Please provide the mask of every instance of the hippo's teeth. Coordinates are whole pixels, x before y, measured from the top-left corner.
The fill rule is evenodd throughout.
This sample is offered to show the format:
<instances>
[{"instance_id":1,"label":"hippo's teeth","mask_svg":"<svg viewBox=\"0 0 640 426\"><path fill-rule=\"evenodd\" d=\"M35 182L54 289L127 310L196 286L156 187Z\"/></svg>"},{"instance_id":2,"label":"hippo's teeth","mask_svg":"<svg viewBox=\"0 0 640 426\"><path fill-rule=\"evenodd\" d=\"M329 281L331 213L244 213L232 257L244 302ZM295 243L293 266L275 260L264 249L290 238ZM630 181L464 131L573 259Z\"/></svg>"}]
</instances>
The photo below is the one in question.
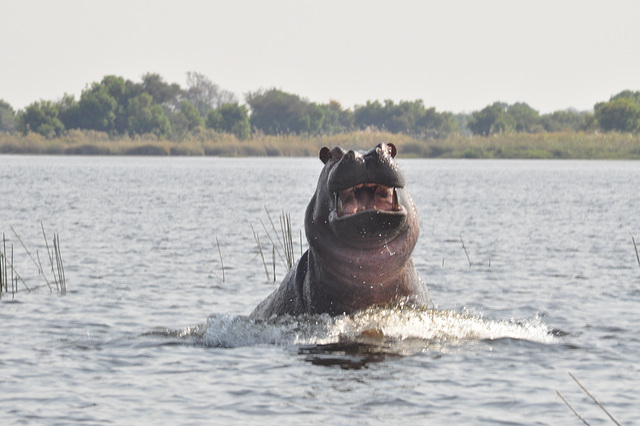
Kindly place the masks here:
<instances>
[{"instance_id":1,"label":"hippo's teeth","mask_svg":"<svg viewBox=\"0 0 640 426\"><path fill-rule=\"evenodd\" d=\"M362 183L346 189L334 192L334 205L335 211L339 217L355 214L362 211L371 210L395 212L402 210L398 201L397 188L373 183Z\"/></svg>"},{"instance_id":2,"label":"hippo's teeth","mask_svg":"<svg viewBox=\"0 0 640 426\"><path fill-rule=\"evenodd\" d=\"M400 210L397 195L396 188L393 188L393 193L392 198L393 198L391 211L398 211Z\"/></svg>"}]
</instances>

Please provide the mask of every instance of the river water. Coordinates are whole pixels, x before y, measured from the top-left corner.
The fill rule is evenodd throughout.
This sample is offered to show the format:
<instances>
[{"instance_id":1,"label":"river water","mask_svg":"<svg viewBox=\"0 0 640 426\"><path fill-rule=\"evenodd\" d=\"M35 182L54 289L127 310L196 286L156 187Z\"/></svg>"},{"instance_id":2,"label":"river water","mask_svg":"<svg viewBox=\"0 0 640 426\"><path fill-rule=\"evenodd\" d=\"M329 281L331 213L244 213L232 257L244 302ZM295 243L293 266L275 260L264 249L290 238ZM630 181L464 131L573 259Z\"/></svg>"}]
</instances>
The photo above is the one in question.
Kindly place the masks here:
<instances>
[{"instance_id":1,"label":"river water","mask_svg":"<svg viewBox=\"0 0 640 426\"><path fill-rule=\"evenodd\" d=\"M640 241L640 163L616 161L398 160L420 215L421 235L413 256L418 271L429 286L436 310L416 311L401 307L372 310L348 317L291 318L255 323L245 317L273 288L274 248L264 228L276 239L266 209L278 231L281 211L291 214L295 251L299 254L305 207L314 190L322 162L312 158L161 158L0 156L0 231L5 233L7 254L13 244L15 269L32 289L29 293L20 281L17 294L4 293L0 301L0 422L4 424L135 423L186 424L582 424L556 393L560 392L579 414L592 424L606 424L609 419L568 374L572 373L621 424L640 424L640 269L631 236ZM67 285L66 294L51 293L11 227L35 257L47 258L40 221L49 235L58 232ZM276 253L275 278L280 281L287 269ZM258 234L265 259L263 263L253 232Z\"/></svg>"}]
</instances>

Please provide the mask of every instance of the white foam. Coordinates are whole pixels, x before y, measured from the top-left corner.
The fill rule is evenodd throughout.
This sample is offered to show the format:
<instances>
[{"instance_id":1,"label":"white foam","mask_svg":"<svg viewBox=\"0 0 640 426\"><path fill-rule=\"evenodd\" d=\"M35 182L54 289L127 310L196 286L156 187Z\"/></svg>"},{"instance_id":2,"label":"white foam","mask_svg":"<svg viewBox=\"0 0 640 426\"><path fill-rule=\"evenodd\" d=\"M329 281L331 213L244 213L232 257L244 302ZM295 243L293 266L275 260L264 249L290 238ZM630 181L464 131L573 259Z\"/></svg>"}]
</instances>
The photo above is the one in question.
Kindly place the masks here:
<instances>
[{"instance_id":1,"label":"white foam","mask_svg":"<svg viewBox=\"0 0 640 426\"><path fill-rule=\"evenodd\" d=\"M556 339L545 324L537 318L522 321L488 320L475 315L463 314L451 311L398 308L372 308L354 315L333 317L326 315L291 317L286 316L264 321L260 320L251 320L244 316L238 316L215 314L209 317L206 324L190 333L200 339L203 344L209 346L230 347L264 345L321 345L349 341L384 342L388 344L410 341L412 347L421 346L428 348L433 345L457 345L465 341L507 339L515 339L546 344L554 343Z\"/></svg>"}]
</instances>

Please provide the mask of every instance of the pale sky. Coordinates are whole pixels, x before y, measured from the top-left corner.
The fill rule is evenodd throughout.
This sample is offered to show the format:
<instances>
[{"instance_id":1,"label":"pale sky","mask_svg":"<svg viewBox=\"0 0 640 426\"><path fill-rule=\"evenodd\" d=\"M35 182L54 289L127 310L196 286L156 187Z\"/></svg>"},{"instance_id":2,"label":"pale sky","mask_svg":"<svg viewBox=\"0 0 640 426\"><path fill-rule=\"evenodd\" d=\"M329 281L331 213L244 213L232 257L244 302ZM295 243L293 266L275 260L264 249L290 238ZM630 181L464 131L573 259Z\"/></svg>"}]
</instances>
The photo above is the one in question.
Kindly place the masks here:
<instances>
[{"instance_id":1,"label":"pale sky","mask_svg":"<svg viewBox=\"0 0 640 426\"><path fill-rule=\"evenodd\" d=\"M346 108L364 104L368 100L422 100L439 111L468 112L481 109L495 101L524 102L543 113L569 108L585 110L625 89L640 90L640 0L523 1L487 0L410 1L350 0L287 1L283 0L0 0L0 97L19 110L39 99L58 100L67 92L78 97L85 86L111 74L138 82L147 71L160 74L166 81L186 87L186 72L196 70L241 99L246 92L274 87L323 104L334 98Z\"/></svg>"}]
</instances>

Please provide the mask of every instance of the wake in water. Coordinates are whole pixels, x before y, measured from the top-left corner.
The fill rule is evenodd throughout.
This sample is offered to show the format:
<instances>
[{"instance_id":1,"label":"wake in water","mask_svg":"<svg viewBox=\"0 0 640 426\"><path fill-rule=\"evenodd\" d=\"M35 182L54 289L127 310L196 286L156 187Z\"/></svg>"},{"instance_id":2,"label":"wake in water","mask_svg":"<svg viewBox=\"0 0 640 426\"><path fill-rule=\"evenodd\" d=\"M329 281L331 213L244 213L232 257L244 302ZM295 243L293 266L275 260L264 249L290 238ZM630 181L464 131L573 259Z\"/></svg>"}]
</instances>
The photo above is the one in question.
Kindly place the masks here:
<instances>
[{"instance_id":1,"label":"wake in water","mask_svg":"<svg viewBox=\"0 0 640 426\"><path fill-rule=\"evenodd\" d=\"M477 316L430 309L416 309L399 306L387 308L371 308L353 315L332 317L328 315L300 316L296 317L284 316L266 320L250 320L246 317L216 314L209 317L207 323L195 329L184 330L183 336L191 335L204 346L221 347L230 347L264 345L298 346L329 345L355 343L373 345L400 355L433 348L454 347L469 341L507 339L513 339L548 344L556 341L552 331L538 319L519 321L487 320Z\"/></svg>"},{"instance_id":2,"label":"wake in water","mask_svg":"<svg viewBox=\"0 0 640 426\"><path fill-rule=\"evenodd\" d=\"M253 320L245 316L214 314L210 316L205 324L177 331L165 330L149 333L186 339L198 345L226 348L272 345L294 348L311 363L321 365L338 365L343 368L358 369L372 362L379 362L389 358L405 356L426 352L441 354L450 352L474 342L514 340L539 344L552 344L557 342L558 331L549 329L539 318L519 321L488 320L476 315L459 313L452 311L415 308L402 306L385 308L373 307L355 314L332 317L328 315L281 316L266 320Z\"/></svg>"}]
</instances>

